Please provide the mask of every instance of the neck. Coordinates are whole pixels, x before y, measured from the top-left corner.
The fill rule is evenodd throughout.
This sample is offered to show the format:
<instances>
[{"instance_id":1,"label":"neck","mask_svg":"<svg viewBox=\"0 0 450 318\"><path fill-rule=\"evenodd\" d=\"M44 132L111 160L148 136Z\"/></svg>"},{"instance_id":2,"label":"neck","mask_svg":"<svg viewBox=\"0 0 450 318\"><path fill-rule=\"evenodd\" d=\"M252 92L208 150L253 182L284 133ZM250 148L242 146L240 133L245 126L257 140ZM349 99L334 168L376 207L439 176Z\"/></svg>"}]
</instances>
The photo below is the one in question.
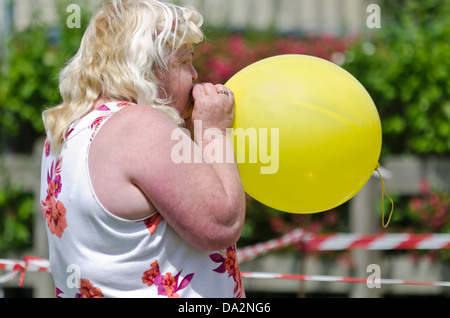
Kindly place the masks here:
<instances>
[{"instance_id":1,"label":"neck","mask_svg":"<svg viewBox=\"0 0 450 318\"><path fill-rule=\"evenodd\" d=\"M110 102L111 102L111 100L106 98L101 98L97 100L94 104L92 110L95 110L107 103Z\"/></svg>"}]
</instances>

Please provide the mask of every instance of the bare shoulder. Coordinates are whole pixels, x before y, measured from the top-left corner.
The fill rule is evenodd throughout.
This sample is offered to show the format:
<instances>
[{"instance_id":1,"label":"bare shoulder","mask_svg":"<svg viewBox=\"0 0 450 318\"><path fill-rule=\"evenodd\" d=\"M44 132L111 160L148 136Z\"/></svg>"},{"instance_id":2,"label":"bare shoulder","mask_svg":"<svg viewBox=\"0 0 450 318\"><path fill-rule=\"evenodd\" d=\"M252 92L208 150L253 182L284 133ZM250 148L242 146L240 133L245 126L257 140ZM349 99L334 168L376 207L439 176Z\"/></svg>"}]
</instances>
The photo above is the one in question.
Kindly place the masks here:
<instances>
[{"instance_id":1,"label":"bare shoulder","mask_svg":"<svg viewBox=\"0 0 450 318\"><path fill-rule=\"evenodd\" d=\"M153 145L170 141L171 133L179 127L165 114L161 111L153 107L145 105L134 105L125 108L112 117L106 125L104 133L109 136L111 142L117 143L117 146L128 148L132 148L136 151L142 150L145 146L150 147Z\"/></svg>"},{"instance_id":2,"label":"bare shoulder","mask_svg":"<svg viewBox=\"0 0 450 318\"><path fill-rule=\"evenodd\" d=\"M131 128L135 128L139 129L146 128L162 128L165 126L172 128L176 126L170 119L170 118L161 111L151 106L143 105L132 105L125 108L118 113L117 116L112 116L115 120L115 124L127 125Z\"/></svg>"},{"instance_id":3,"label":"bare shoulder","mask_svg":"<svg viewBox=\"0 0 450 318\"><path fill-rule=\"evenodd\" d=\"M133 105L122 109L109 119L99 131L92 143L89 156L89 164L92 182L98 197L102 203L109 211L117 216L127 219L140 219L148 216L156 210L149 200L138 187L142 184L142 181L156 174L155 168L165 163L168 159L167 139L170 138L170 131L177 127L164 113L150 106L140 105ZM116 186L111 187L112 183Z\"/></svg>"},{"instance_id":4,"label":"bare shoulder","mask_svg":"<svg viewBox=\"0 0 450 318\"><path fill-rule=\"evenodd\" d=\"M170 151L171 136L173 131L178 127L168 116L159 110L150 106L142 105L132 105L124 108L110 118L100 130L95 139L93 145L93 153L99 155L98 157L105 160L105 157L120 170L134 170L133 165L137 168L143 165L147 165L155 160L159 161L167 156ZM123 162L130 163L124 166ZM165 153L163 157L157 156Z\"/></svg>"}]
</instances>

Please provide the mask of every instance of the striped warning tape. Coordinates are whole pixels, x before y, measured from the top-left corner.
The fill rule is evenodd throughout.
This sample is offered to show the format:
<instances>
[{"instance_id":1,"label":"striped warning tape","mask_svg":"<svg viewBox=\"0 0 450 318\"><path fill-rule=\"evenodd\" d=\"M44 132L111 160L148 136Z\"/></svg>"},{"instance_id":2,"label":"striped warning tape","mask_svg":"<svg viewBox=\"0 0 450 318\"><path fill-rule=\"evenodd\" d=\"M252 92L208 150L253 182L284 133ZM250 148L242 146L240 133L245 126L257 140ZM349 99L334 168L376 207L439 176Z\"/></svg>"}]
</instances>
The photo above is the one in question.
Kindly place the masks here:
<instances>
[{"instance_id":1,"label":"striped warning tape","mask_svg":"<svg viewBox=\"0 0 450 318\"><path fill-rule=\"evenodd\" d=\"M14 279L20 272L19 286L23 286L26 271L27 272L50 272L50 265L48 260L41 259L41 258L27 256L22 260L18 260L0 259L0 270L11 271L9 273L0 277L0 283L4 283L8 281Z\"/></svg>"},{"instance_id":2,"label":"striped warning tape","mask_svg":"<svg viewBox=\"0 0 450 318\"><path fill-rule=\"evenodd\" d=\"M290 280L308 281L325 282L335 282L358 283L369 283L368 279L345 277L335 276L313 275L306 275L284 274L271 273L251 272L241 272L241 276L244 278L273 279ZM450 287L450 282L437 282L415 281L408 280L390 279L380 279L375 281L375 283L383 284L388 285L408 285L427 286L431 286Z\"/></svg>"},{"instance_id":3,"label":"striped warning tape","mask_svg":"<svg viewBox=\"0 0 450 318\"><path fill-rule=\"evenodd\" d=\"M0 277L0 283L4 283L13 279L20 273L20 277L19 286L23 286L25 272L51 272L48 260L32 257L25 257L24 260L14 260L0 259L0 270L10 271L11 272ZM336 282L359 283L368 283L368 279L345 277L335 276L313 275L282 274L274 273L247 272L241 272L241 277L246 278L273 279L290 280L315 281L318 282ZM382 284L413 285L450 287L450 282L431 282L391 279L378 279L377 283Z\"/></svg>"},{"instance_id":4,"label":"striped warning tape","mask_svg":"<svg viewBox=\"0 0 450 318\"><path fill-rule=\"evenodd\" d=\"M409 234L405 233L397 234L378 234L372 235L350 234L334 234L318 235L304 231L300 229L297 229L279 238L244 248L238 249L238 259L240 263L253 259L276 249L295 244L299 244L304 250L326 251L349 250L353 249L376 250L395 250L406 249L427 250L450 249L450 234ZM26 257L22 260L16 260L0 259L0 270L10 271L11 272L0 277L0 284L12 279L20 273L20 281L19 285L23 285L24 276L26 271L39 272L50 272L49 261L34 257ZM320 275L313 278L318 279ZM306 275L302 278L309 278ZM397 281L400 283L404 281Z\"/></svg>"},{"instance_id":5,"label":"striped warning tape","mask_svg":"<svg viewBox=\"0 0 450 318\"><path fill-rule=\"evenodd\" d=\"M427 250L450 249L450 234L409 234L405 233L395 234L376 234L372 235L354 234L332 234L318 235L306 232L300 229L297 229L279 238L247 247L242 248L238 250L238 258L241 263L255 258L273 250L295 244L299 244L301 248L310 251L332 251L357 249L372 250L399 250L406 249Z\"/></svg>"}]
</instances>

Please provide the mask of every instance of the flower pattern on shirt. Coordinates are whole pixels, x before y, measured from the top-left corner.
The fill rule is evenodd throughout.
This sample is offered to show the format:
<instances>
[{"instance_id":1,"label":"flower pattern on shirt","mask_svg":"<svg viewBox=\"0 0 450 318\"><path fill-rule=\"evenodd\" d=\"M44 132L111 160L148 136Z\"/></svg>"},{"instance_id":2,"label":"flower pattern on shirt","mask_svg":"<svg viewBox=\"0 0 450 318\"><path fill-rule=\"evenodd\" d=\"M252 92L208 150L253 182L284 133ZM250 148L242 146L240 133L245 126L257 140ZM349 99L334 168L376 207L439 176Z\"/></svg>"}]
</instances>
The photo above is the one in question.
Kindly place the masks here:
<instances>
[{"instance_id":1,"label":"flower pattern on shirt","mask_svg":"<svg viewBox=\"0 0 450 318\"><path fill-rule=\"evenodd\" d=\"M234 296L236 298L240 298L245 297L240 273L237 259L236 246L233 246L213 254L209 255L211 260L216 263L220 263L220 266L213 270L219 274L223 274L227 273L229 277L233 277L234 283L235 281Z\"/></svg>"},{"instance_id":2,"label":"flower pattern on shirt","mask_svg":"<svg viewBox=\"0 0 450 318\"><path fill-rule=\"evenodd\" d=\"M81 279L80 281L80 285L79 290L81 292L76 294L76 298L103 298L104 296L100 288L94 286L89 280L85 279Z\"/></svg>"},{"instance_id":3,"label":"flower pattern on shirt","mask_svg":"<svg viewBox=\"0 0 450 318\"><path fill-rule=\"evenodd\" d=\"M63 203L57 199L62 190L62 182L60 172L61 174L62 164L63 159L61 156L57 161L53 161L49 170L47 174L47 183L48 183L46 199L41 201L41 207L43 215L46 221L48 227L51 233L59 238L61 238L67 226L66 213L66 209Z\"/></svg>"},{"instance_id":4,"label":"flower pattern on shirt","mask_svg":"<svg viewBox=\"0 0 450 318\"><path fill-rule=\"evenodd\" d=\"M142 278L142 282L150 287L154 285L156 286L158 291L158 295L165 296L169 298L179 298L178 292L187 287L190 283L194 275L193 273L188 275L184 277L179 284L179 279L182 272L181 270L175 277L170 272L165 274L166 275L161 274L158 261L157 260L151 264L151 268L144 273Z\"/></svg>"},{"instance_id":5,"label":"flower pattern on shirt","mask_svg":"<svg viewBox=\"0 0 450 318\"><path fill-rule=\"evenodd\" d=\"M92 134L90 141L94 141L93 140L99 129L102 123L105 119L109 117L116 112L108 107L107 105L103 105L98 108L97 107L97 111L101 112L101 115L96 118L93 122L90 127ZM125 102L120 102L122 103L117 103L116 106L120 109L131 105L131 103Z\"/></svg>"},{"instance_id":6,"label":"flower pattern on shirt","mask_svg":"<svg viewBox=\"0 0 450 318\"><path fill-rule=\"evenodd\" d=\"M104 296L100 288L96 287L87 279L80 279L79 283L80 283L79 289L79 293L76 293L75 298L104 298ZM64 292L56 286L55 290L55 294L57 298L61 298L64 296Z\"/></svg>"},{"instance_id":7,"label":"flower pattern on shirt","mask_svg":"<svg viewBox=\"0 0 450 318\"><path fill-rule=\"evenodd\" d=\"M47 190L47 196L45 200L41 200L41 206L42 212L46 220L47 225L51 233L59 238L61 238L67 226L66 214L67 212L66 208L62 202L57 199L62 190L61 170L63 158L61 156L57 161L53 161L49 170L47 173L47 181L48 185ZM109 106L103 105L97 109L101 113L93 122L90 126L92 133L91 142L101 125L103 121L115 112L108 107ZM44 152L47 159L51 154L51 145L48 137L44 145ZM116 104L120 108L131 105L130 103L126 102ZM72 127L65 136L67 139L74 130Z\"/></svg>"},{"instance_id":8,"label":"flower pattern on shirt","mask_svg":"<svg viewBox=\"0 0 450 318\"><path fill-rule=\"evenodd\" d=\"M46 157L49 157L50 153L50 142L47 138L44 145L44 149Z\"/></svg>"},{"instance_id":9,"label":"flower pattern on shirt","mask_svg":"<svg viewBox=\"0 0 450 318\"><path fill-rule=\"evenodd\" d=\"M161 215L158 213L156 213L156 214L143 221L150 233L150 235L153 235L155 233L158 226L163 219Z\"/></svg>"}]
</instances>

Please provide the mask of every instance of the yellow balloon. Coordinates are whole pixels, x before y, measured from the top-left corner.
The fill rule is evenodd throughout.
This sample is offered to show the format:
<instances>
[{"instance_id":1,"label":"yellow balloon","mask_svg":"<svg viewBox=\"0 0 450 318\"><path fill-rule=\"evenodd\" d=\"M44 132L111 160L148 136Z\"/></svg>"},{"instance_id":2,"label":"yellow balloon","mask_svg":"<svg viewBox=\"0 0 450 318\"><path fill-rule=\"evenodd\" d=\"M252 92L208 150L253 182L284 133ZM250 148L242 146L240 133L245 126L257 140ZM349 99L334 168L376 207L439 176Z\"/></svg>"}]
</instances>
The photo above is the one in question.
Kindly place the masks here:
<instances>
[{"instance_id":1,"label":"yellow balloon","mask_svg":"<svg viewBox=\"0 0 450 318\"><path fill-rule=\"evenodd\" d=\"M234 148L245 190L253 198L270 207L284 212L305 214L323 212L341 205L356 195L367 182L377 167L382 145L382 133L379 115L373 101L367 91L352 75L333 63L314 57L302 55L283 55L262 60L242 70L229 80L225 85L233 90L236 100L236 116L234 126Z\"/></svg>"}]
</instances>

